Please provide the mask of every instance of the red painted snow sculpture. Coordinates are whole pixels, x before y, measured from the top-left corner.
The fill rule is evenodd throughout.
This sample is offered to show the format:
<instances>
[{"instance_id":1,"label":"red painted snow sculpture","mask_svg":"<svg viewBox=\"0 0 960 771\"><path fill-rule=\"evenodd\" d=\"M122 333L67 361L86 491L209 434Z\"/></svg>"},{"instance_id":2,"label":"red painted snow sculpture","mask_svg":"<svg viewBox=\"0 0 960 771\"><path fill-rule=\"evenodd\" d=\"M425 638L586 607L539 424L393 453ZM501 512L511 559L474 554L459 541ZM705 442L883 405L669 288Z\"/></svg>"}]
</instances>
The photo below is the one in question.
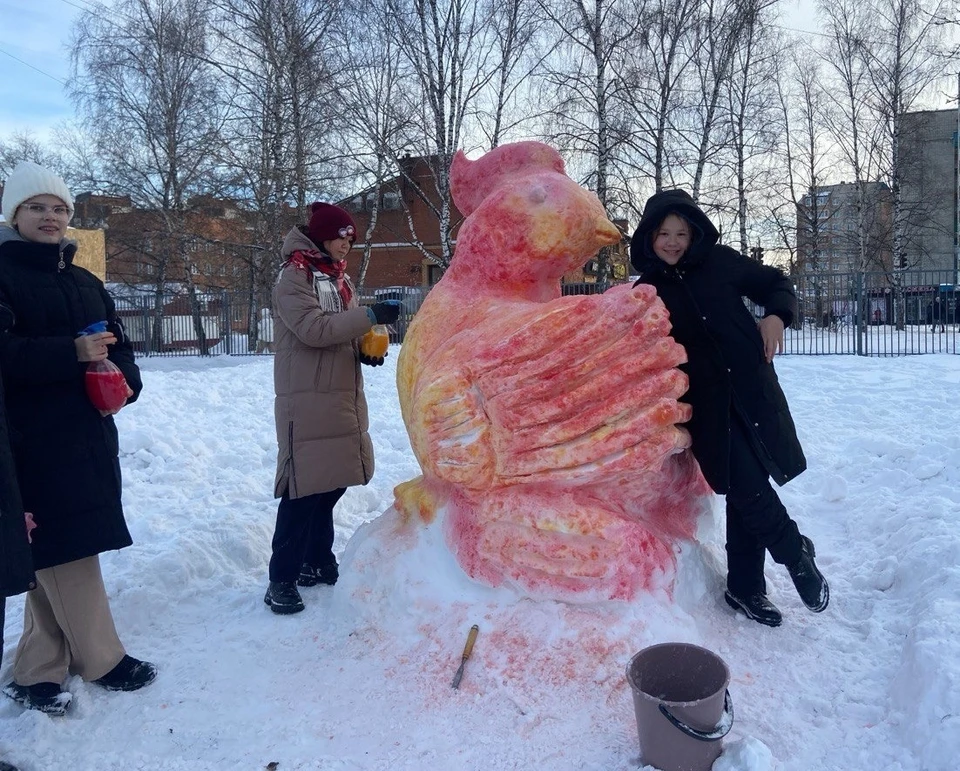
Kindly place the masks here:
<instances>
[{"instance_id":1,"label":"red painted snow sculpture","mask_svg":"<svg viewBox=\"0 0 960 771\"><path fill-rule=\"evenodd\" d=\"M408 330L398 361L398 386L403 418L424 475L395 488L396 507L406 519L430 523L441 513L445 541L468 576L493 586L511 585L533 596L573 600L630 599L640 590L671 589L675 571L674 541L693 536L706 487L688 451L689 435L678 424L689 419L689 407L676 400L687 388L686 376L675 366L685 361L685 351L669 337L669 315L651 287L618 287L601 295L561 297L560 278L621 237L596 197L567 177L559 153L540 143L524 142L499 147L474 162L458 152L451 168L452 195L466 219L459 230L453 264L429 294Z\"/></svg>"}]
</instances>

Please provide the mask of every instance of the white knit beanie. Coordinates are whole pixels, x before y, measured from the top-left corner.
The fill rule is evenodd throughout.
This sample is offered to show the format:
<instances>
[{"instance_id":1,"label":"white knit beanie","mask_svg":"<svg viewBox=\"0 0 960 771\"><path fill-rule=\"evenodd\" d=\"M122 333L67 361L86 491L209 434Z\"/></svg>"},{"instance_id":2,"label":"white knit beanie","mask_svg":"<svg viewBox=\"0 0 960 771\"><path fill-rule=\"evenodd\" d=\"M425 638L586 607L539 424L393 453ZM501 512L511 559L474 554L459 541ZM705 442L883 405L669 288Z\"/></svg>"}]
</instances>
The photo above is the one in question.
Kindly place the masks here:
<instances>
[{"instance_id":1,"label":"white knit beanie","mask_svg":"<svg viewBox=\"0 0 960 771\"><path fill-rule=\"evenodd\" d=\"M73 199L67 186L59 175L33 162L23 161L16 166L5 182L2 199L2 212L8 226L12 224L17 208L25 201L39 195L49 194L60 198L67 206L72 218L74 210Z\"/></svg>"}]
</instances>

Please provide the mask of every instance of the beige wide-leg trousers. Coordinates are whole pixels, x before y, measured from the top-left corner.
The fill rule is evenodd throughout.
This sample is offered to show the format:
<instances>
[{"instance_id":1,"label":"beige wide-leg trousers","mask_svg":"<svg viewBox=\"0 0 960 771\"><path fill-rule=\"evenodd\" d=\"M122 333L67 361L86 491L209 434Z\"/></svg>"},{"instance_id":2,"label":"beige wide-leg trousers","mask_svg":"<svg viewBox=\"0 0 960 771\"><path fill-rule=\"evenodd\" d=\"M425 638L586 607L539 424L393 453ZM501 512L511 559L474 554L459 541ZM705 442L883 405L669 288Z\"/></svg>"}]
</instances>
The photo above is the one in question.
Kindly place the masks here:
<instances>
[{"instance_id":1,"label":"beige wide-leg trousers","mask_svg":"<svg viewBox=\"0 0 960 771\"><path fill-rule=\"evenodd\" d=\"M80 560L36 571L37 587L26 594L23 631L17 650L13 671L14 682L25 686L45 682L61 684L69 674L79 674L86 682L98 679L113 669L126 653L117 634L102 576L98 554Z\"/></svg>"}]
</instances>

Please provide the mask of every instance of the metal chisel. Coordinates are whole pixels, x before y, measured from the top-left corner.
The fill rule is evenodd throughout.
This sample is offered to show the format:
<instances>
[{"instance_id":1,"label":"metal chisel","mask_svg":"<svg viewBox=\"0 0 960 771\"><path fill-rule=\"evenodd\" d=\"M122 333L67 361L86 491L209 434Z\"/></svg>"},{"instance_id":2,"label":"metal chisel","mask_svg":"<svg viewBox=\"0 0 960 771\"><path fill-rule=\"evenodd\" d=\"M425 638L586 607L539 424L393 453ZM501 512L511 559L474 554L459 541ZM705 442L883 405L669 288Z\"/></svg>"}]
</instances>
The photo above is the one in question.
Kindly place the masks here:
<instances>
[{"instance_id":1,"label":"metal chisel","mask_svg":"<svg viewBox=\"0 0 960 771\"><path fill-rule=\"evenodd\" d=\"M478 625L474 624L469 631L467 639L462 655L461 662L456 672L452 685L454 689L458 688L462 678L464 671L465 664L471 655L479 630Z\"/></svg>"}]
</instances>

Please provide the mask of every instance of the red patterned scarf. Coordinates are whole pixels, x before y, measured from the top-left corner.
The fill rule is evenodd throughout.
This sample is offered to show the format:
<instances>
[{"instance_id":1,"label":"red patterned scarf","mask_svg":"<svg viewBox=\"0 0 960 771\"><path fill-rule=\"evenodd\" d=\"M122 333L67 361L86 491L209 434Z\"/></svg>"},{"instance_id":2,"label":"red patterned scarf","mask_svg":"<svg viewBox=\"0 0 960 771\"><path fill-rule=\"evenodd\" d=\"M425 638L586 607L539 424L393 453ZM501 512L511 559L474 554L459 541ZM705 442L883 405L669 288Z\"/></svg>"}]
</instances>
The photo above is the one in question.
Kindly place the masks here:
<instances>
[{"instance_id":1,"label":"red patterned scarf","mask_svg":"<svg viewBox=\"0 0 960 771\"><path fill-rule=\"evenodd\" d=\"M313 270L318 271L334 279L341 298L343 302L344 308L348 308L352 297L352 292L348 282L344 278L347 264L345 260L333 260L328 254L315 250L299 250L292 252L285 265L291 265L305 272L312 283L313 277Z\"/></svg>"}]
</instances>

